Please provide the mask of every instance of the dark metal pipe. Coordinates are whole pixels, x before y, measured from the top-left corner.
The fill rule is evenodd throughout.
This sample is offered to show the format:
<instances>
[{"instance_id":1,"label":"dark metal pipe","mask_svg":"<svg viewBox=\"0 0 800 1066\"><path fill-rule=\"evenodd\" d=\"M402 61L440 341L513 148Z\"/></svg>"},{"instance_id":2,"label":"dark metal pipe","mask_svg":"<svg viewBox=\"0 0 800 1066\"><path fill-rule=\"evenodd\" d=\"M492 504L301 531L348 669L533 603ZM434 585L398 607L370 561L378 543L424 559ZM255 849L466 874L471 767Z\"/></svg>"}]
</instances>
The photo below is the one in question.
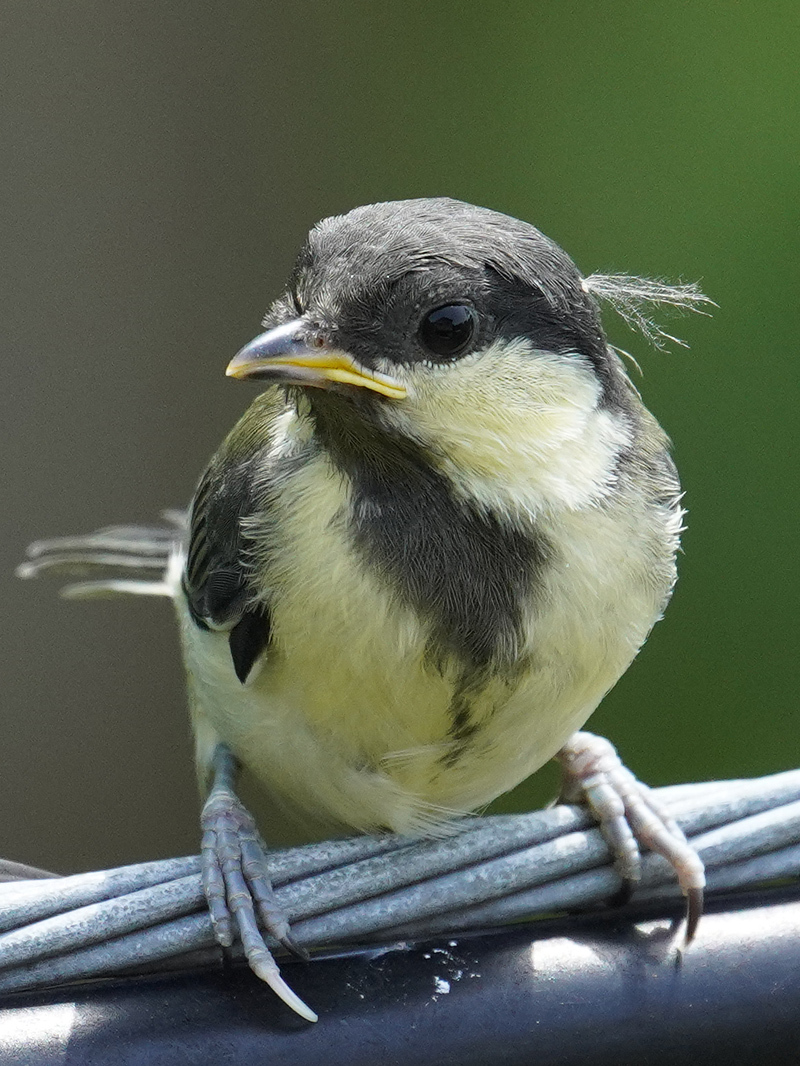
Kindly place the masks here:
<instances>
[{"instance_id":1,"label":"dark metal pipe","mask_svg":"<svg viewBox=\"0 0 800 1066\"><path fill-rule=\"evenodd\" d=\"M516 926L489 933L317 957L310 965L288 959L281 964L288 982L321 1014L318 1025L309 1025L287 1010L246 968L236 965L70 986L7 998L0 1013L0 1062L19 1062L29 1066L61 1066L218 1065L225 1062L327 1066L391 1066L410 1063L432 1066L510 1066L534 1063L544 1066L654 1066L701 1063L705 1066L767 1066L800 1062L800 886L713 899L694 944L681 960L674 945L680 906L656 904Z\"/></svg>"}]
</instances>

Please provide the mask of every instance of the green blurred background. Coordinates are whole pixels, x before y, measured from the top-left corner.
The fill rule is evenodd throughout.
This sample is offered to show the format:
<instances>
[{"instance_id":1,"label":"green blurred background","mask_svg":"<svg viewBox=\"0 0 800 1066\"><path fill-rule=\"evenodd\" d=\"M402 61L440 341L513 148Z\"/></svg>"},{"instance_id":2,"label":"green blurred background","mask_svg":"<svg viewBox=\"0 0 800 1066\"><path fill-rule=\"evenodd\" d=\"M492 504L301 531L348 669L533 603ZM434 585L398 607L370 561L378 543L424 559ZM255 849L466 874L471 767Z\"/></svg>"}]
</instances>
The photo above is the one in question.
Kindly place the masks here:
<instances>
[{"instance_id":1,"label":"green blurred background","mask_svg":"<svg viewBox=\"0 0 800 1066\"><path fill-rule=\"evenodd\" d=\"M619 270L699 281L720 306L714 317L669 323L692 347L661 355L611 322L612 337L640 360L644 398L672 435L690 509L680 581L672 606L632 669L593 718L592 727L612 738L636 773L653 783L761 774L797 765L797 403L800 12L796 0L764 4L583 2L278 4L265 0L231 0L227 4L6 0L0 62L7 84L2 120L4 241L2 567L3 661L0 760L0 854L66 871L197 850L197 808L177 646L168 604L153 601L82 604L59 602L52 583L17 583L11 573L29 539L121 521L149 520L163 507L187 503L205 460L254 393L224 378L225 362L258 329L260 314L281 285L308 226L323 216L374 200L448 194L529 219L566 248L584 271ZM520 805L540 802L554 781L546 772L540 783L511 797Z\"/></svg>"}]
</instances>

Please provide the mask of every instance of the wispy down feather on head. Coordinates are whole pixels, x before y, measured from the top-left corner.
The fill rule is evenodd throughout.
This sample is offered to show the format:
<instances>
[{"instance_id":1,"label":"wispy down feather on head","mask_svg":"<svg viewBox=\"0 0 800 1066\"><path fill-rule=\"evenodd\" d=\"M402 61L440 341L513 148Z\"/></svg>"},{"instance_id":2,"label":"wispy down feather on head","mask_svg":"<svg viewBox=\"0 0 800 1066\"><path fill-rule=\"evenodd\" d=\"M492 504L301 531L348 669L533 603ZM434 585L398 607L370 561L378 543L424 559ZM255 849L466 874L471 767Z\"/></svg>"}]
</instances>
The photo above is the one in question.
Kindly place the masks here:
<instances>
[{"instance_id":1,"label":"wispy down feather on head","mask_svg":"<svg viewBox=\"0 0 800 1066\"><path fill-rule=\"evenodd\" d=\"M687 348L686 342L665 331L653 316L653 309L674 309L681 313L692 312L709 315L704 308L717 306L714 301L702 292L697 283L671 284L663 280L623 274L607 274L595 273L583 280L583 288L600 300L605 301L619 314L630 328L639 331L655 348L664 349L669 341Z\"/></svg>"}]
</instances>

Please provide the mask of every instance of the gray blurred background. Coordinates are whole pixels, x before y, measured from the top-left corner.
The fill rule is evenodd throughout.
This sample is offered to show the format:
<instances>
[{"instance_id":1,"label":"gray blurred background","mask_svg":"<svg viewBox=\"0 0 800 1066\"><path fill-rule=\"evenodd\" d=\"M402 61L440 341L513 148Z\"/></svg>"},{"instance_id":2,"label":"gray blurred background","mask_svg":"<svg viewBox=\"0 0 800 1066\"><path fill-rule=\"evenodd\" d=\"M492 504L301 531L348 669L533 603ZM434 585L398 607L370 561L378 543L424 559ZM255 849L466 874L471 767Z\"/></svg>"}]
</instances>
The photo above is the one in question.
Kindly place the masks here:
<instances>
[{"instance_id":1,"label":"gray blurred background","mask_svg":"<svg viewBox=\"0 0 800 1066\"><path fill-rule=\"evenodd\" d=\"M613 738L636 773L653 783L759 774L797 765L797 403L800 15L797 4L520 2L478 4L279 4L264 0L196 3L5 0L1 39L4 249L3 274L2 651L0 854L66 872L197 850L197 805L179 659L169 605L153 600L80 604L58 601L54 582L16 582L11 573L29 539L122 521L151 520L162 507L186 504L202 466L255 392L223 377L228 358L254 334L311 223L364 202L445 193L529 219L564 246L584 270L620 270L700 281L721 307L714 317L669 323L693 348L660 355L612 322L612 336L642 363L644 398L673 436L690 514L678 592L640 658L593 719L593 727ZM549 774L510 798L518 806L539 803L553 785Z\"/></svg>"}]
</instances>

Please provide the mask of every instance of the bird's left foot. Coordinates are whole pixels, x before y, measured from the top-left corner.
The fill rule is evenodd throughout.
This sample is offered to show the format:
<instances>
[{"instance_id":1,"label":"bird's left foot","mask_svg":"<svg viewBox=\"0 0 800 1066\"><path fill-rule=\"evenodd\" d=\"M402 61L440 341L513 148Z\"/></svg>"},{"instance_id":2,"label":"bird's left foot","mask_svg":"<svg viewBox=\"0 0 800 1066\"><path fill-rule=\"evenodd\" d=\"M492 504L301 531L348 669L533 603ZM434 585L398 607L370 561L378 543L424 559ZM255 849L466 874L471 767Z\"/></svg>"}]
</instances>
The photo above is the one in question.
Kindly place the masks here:
<instances>
[{"instance_id":1,"label":"bird's left foot","mask_svg":"<svg viewBox=\"0 0 800 1066\"><path fill-rule=\"evenodd\" d=\"M237 933L251 969L293 1010L308 1021L317 1021L317 1016L286 983L263 937L259 924L294 954L305 955L292 939L287 918L275 898L267 867L266 848L251 815L240 801L231 787L228 760L233 766L233 757L221 744L215 756L215 782L204 805L201 817L202 835L202 877L211 919L217 941L224 947L231 947Z\"/></svg>"},{"instance_id":2,"label":"bird's left foot","mask_svg":"<svg viewBox=\"0 0 800 1066\"><path fill-rule=\"evenodd\" d=\"M661 855L672 865L687 901L685 944L693 940L702 911L705 875L702 861L676 822L669 815L648 787L637 779L622 763L613 745L603 738L587 732L577 732L555 757L562 767L561 801L569 803L586 803L595 815L615 858L618 871L627 882L634 883L641 878L641 846Z\"/></svg>"}]
</instances>

